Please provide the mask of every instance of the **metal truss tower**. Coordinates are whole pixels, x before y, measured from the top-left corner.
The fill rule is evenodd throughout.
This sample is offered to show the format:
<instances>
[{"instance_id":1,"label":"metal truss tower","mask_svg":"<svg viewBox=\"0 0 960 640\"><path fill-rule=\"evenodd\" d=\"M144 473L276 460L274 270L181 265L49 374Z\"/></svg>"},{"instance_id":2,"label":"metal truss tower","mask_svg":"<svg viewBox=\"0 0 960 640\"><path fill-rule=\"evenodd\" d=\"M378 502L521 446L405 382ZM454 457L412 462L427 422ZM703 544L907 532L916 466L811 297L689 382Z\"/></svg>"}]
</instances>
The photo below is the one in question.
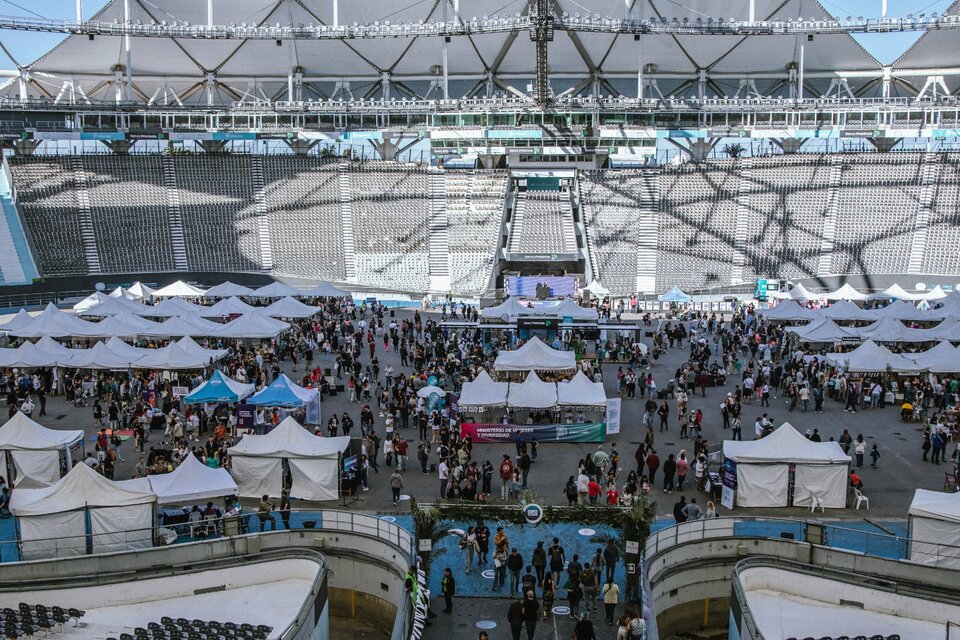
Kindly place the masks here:
<instances>
[{"instance_id":1,"label":"metal truss tower","mask_svg":"<svg viewBox=\"0 0 960 640\"><path fill-rule=\"evenodd\" d=\"M533 18L533 25L530 31L530 39L536 43L536 104L541 108L546 108L551 102L549 79L548 58L548 43L553 41L555 28L554 18L549 9L549 0L536 0L535 14Z\"/></svg>"}]
</instances>

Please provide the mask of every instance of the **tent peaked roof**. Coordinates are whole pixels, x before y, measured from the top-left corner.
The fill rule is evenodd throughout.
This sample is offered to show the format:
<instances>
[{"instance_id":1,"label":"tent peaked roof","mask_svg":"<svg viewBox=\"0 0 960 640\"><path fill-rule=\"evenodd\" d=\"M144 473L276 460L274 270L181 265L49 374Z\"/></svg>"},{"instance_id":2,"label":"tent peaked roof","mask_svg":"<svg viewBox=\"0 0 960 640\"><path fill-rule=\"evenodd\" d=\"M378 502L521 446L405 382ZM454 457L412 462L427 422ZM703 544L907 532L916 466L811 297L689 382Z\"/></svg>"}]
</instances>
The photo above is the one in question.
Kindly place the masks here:
<instances>
[{"instance_id":1,"label":"tent peaked roof","mask_svg":"<svg viewBox=\"0 0 960 640\"><path fill-rule=\"evenodd\" d=\"M881 342L926 342L932 339L925 330L908 328L901 321L890 316L884 316L872 324L856 329L857 334L864 338L868 338Z\"/></svg>"},{"instance_id":2,"label":"tent peaked roof","mask_svg":"<svg viewBox=\"0 0 960 640\"><path fill-rule=\"evenodd\" d=\"M312 316L320 312L320 308L307 305L300 301L291 297L287 296L277 300L264 309L259 312L270 317L279 318L283 317L290 318L304 318Z\"/></svg>"},{"instance_id":3,"label":"tent peaked roof","mask_svg":"<svg viewBox=\"0 0 960 640\"><path fill-rule=\"evenodd\" d=\"M288 296L296 296L301 295L301 292L288 285L277 281L271 283L255 290L253 295L262 298L280 298Z\"/></svg>"},{"instance_id":4,"label":"tent peaked roof","mask_svg":"<svg viewBox=\"0 0 960 640\"><path fill-rule=\"evenodd\" d=\"M799 327L794 327L789 330L798 335L801 340L808 342L819 343L834 342L857 337L856 333L838 325L832 320L828 318L823 318L812 321L807 325Z\"/></svg>"},{"instance_id":5,"label":"tent peaked roof","mask_svg":"<svg viewBox=\"0 0 960 640\"><path fill-rule=\"evenodd\" d=\"M568 406L606 406L606 397L603 384L591 381L583 371L579 371L569 382L565 382L557 384L558 404Z\"/></svg>"},{"instance_id":6,"label":"tent peaked roof","mask_svg":"<svg viewBox=\"0 0 960 640\"><path fill-rule=\"evenodd\" d=\"M556 384L542 381L534 371L530 371L523 383L511 383L508 394L508 403L510 407L537 409L548 408L555 406L558 400Z\"/></svg>"},{"instance_id":7,"label":"tent peaked roof","mask_svg":"<svg viewBox=\"0 0 960 640\"><path fill-rule=\"evenodd\" d=\"M91 308L102 304L107 301L112 299L110 295L98 291L87 296L72 306L72 309L78 314L82 314L87 310Z\"/></svg>"},{"instance_id":8,"label":"tent peaked roof","mask_svg":"<svg viewBox=\"0 0 960 640\"><path fill-rule=\"evenodd\" d=\"M271 318L260 313L247 313L222 326L220 332L212 335L217 335L227 338L272 338L290 327L288 323Z\"/></svg>"},{"instance_id":9,"label":"tent peaked roof","mask_svg":"<svg viewBox=\"0 0 960 640\"><path fill-rule=\"evenodd\" d=\"M950 295L938 284L933 288L929 291L923 295L923 299L927 301L938 301L948 297Z\"/></svg>"},{"instance_id":10,"label":"tent peaked roof","mask_svg":"<svg viewBox=\"0 0 960 640\"><path fill-rule=\"evenodd\" d=\"M923 294L917 294L909 293L898 284L894 284L883 291L878 293L870 294L869 299L891 299L912 301L916 301L923 298Z\"/></svg>"},{"instance_id":11,"label":"tent peaked roof","mask_svg":"<svg viewBox=\"0 0 960 640\"><path fill-rule=\"evenodd\" d=\"M464 383L458 403L464 406L484 406L493 407L506 406L509 383L494 381L486 370L481 369L473 381Z\"/></svg>"},{"instance_id":12,"label":"tent peaked roof","mask_svg":"<svg viewBox=\"0 0 960 640\"><path fill-rule=\"evenodd\" d=\"M242 383L226 376L218 369L210 378L202 383L183 399L186 404L194 404L220 402L237 402L253 393L255 385Z\"/></svg>"},{"instance_id":13,"label":"tent peaked roof","mask_svg":"<svg viewBox=\"0 0 960 640\"><path fill-rule=\"evenodd\" d=\"M535 336L515 351L500 351L495 360L494 368L501 371L559 370L568 370L576 368L576 357L574 351L561 351L551 348Z\"/></svg>"},{"instance_id":14,"label":"tent peaked roof","mask_svg":"<svg viewBox=\"0 0 960 640\"><path fill-rule=\"evenodd\" d=\"M95 330L95 324L80 319L59 309L52 303L48 303L44 310L38 315L33 318L31 323L9 331L10 334L19 337L62 337L78 335L88 335Z\"/></svg>"},{"instance_id":15,"label":"tent peaked roof","mask_svg":"<svg viewBox=\"0 0 960 640\"><path fill-rule=\"evenodd\" d=\"M264 308L260 307L255 307L243 301L237 297L228 297L220 300L211 306L203 308L198 315L205 318L227 317L233 315L258 312Z\"/></svg>"},{"instance_id":16,"label":"tent peaked roof","mask_svg":"<svg viewBox=\"0 0 960 640\"><path fill-rule=\"evenodd\" d=\"M521 304L516 298L510 297L500 304L495 306L485 308L481 310L481 316L488 319L501 318L505 318L512 320L523 315L534 315L534 310Z\"/></svg>"},{"instance_id":17,"label":"tent peaked roof","mask_svg":"<svg viewBox=\"0 0 960 640\"><path fill-rule=\"evenodd\" d=\"M893 318L898 320L915 321L933 321L941 318L944 314L934 311L923 311L917 308L912 302L900 299L876 311L878 317L882 317Z\"/></svg>"},{"instance_id":18,"label":"tent peaked roof","mask_svg":"<svg viewBox=\"0 0 960 640\"><path fill-rule=\"evenodd\" d=\"M230 282L229 280L214 286L204 292L204 297L209 298L227 298L237 296L250 296L254 295L254 290L248 287Z\"/></svg>"},{"instance_id":19,"label":"tent peaked roof","mask_svg":"<svg viewBox=\"0 0 960 640\"><path fill-rule=\"evenodd\" d=\"M917 489L909 508L909 515L949 520L960 524L960 492L952 492L948 493L921 489Z\"/></svg>"},{"instance_id":20,"label":"tent peaked roof","mask_svg":"<svg viewBox=\"0 0 960 640\"><path fill-rule=\"evenodd\" d=\"M761 315L768 320L787 321L812 320L817 318L817 312L807 308L792 300L786 300L771 308L758 310Z\"/></svg>"},{"instance_id":21,"label":"tent peaked roof","mask_svg":"<svg viewBox=\"0 0 960 640\"><path fill-rule=\"evenodd\" d=\"M123 298L134 301L138 299L138 296L120 285L115 288L109 294L109 296L115 298Z\"/></svg>"},{"instance_id":22,"label":"tent peaked roof","mask_svg":"<svg viewBox=\"0 0 960 640\"><path fill-rule=\"evenodd\" d=\"M16 516L45 515L79 510L89 507L117 507L151 503L156 501L156 495L150 490L145 490L150 484L145 480L115 482L107 479L85 464L76 464L68 474L49 487L37 489L20 489L14 492L11 509Z\"/></svg>"},{"instance_id":23,"label":"tent peaked roof","mask_svg":"<svg viewBox=\"0 0 960 640\"><path fill-rule=\"evenodd\" d=\"M927 335L935 339L954 341L960 341L960 318L950 317L943 321L935 327L926 330Z\"/></svg>"},{"instance_id":24,"label":"tent peaked roof","mask_svg":"<svg viewBox=\"0 0 960 640\"><path fill-rule=\"evenodd\" d=\"M202 297L205 292L203 289L180 280L159 289L152 291L152 297L156 298L163 297Z\"/></svg>"},{"instance_id":25,"label":"tent peaked roof","mask_svg":"<svg viewBox=\"0 0 960 640\"><path fill-rule=\"evenodd\" d=\"M139 313L144 316L165 317L170 317L182 315L196 315L202 312L204 308L202 306L191 303L178 296L174 296L160 301L151 307L143 306Z\"/></svg>"},{"instance_id":26,"label":"tent peaked roof","mask_svg":"<svg viewBox=\"0 0 960 640\"><path fill-rule=\"evenodd\" d=\"M349 297L351 294L347 291L336 287L328 282L322 282L304 291L300 295L307 297Z\"/></svg>"},{"instance_id":27,"label":"tent peaked roof","mask_svg":"<svg viewBox=\"0 0 960 640\"><path fill-rule=\"evenodd\" d=\"M248 399L248 404L293 408L302 406L316 396L319 390L302 387L293 382L287 375L282 373L275 381Z\"/></svg>"},{"instance_id":28,"label":"tent peaked roof","mask_svg":"<svg viewBox=\"0 0 960 640\"><path fill-rule=\"evenodd\" d=\"M144 311L150 309L149 307L124 297L106 297L97 304L84 306L76 305L74 307L75 311L80 315L98 317L106 317L116 315L122 313L128 313L142 315Z\"/></svg>"},{"instance_id":29,"label":"tent peaked roof","mask_svg":"<svg viewBox=\"0 0 960 640\"><path fill-rule=\"evenodd\" d=\"M208 366L216 358L196 351L187 349L174 342L162 348L150 351L134 364L135 368L145 368L163 370L175 370L198 369Z\"/></svg>"},{"instance_id":30,"label":"tent peaked roof","mask_svg":"<svg viewBox=\"0 0 960 640\"><path fill-rule=\"evenodd\" d=\"M187 502L238 494L238 486L226 469L209 467L204 464L194 455L187 455L179 466L171 473L149 476L150 486L157 496L158 503L166 504Z\"/></svg>"},{"instance_id":31,"label":"tent peaked roof","mask_svg":"<svg viewBox=\"0 0 960 640\"><path fill-rule=\"evenodd\" d=\"M829 353L826 358L829 363L851 372L881 373L889 370L897 372L915 372L923 370L914 360L899 354L895 354L872 340L868 339L850 353Z\"/></svg>"},{"instance_id":32,"label":"tent peaked roof","mask_svg":"<svg viewBox=\"0 0 960 640\"><path fill-rule=\"evenodd\" d=\"M588 291L595 296L602 297L610 294L610 290L597 280L593 279L584 289Z\"/></svg>"},{"instance_id":33,"label":"tent peaked roof","mask_svg":"<svg viewBox=\"0 0 960 640\"><path fill-rule=\"evenodd\" d=\"M47 428L34 421L23 413L18 410L0 429L0 450L49 450L68 445L84 437L84 430L56 430Z\"/></svg>"},{"instance_id":34,"label":"tent peaked roof","mask_svg":"<svg viewBox=\"0 0 960 640\"><path fill-rule=\"evenodd\" d=\"M756 463L771 462L797 464L816 464L849 463L852 457L844 453L838 442L813 442L797 431L790 423L785 423L769 435L759 440L747 441L723 441L723 455L740 463Z\"/></svg>"},{"instance_id":35,"label":"tent peaked roof","mask_svg":"<svg viewBox=\"0 0 960 640\"><path fill-rule=\"evenodd\" d=\"M0 326L0 330L9 331L19 329L32 324L34 320L34 316L30 315L25 309L21 308L17 312L10 320Z\"/></svg>"},{"instance_id":36,"label":"tent peaked roof","mask_svg":"<svg viewBox=\"0 0 960 640\"><path fill-rule=\"evenodd\" d=\"M869 296L866 294L859 292L848 283L844 283L841 287L834 291L824 294L824 298L828 300L861 301L866 300Z\"/></svg>"},{"instance_id":37,"label":"tent peaked roof","mask_svg":"<svg viewBox=\"0 0 960 640\"><path fill-rule=\"evenodd\" d=\"M875 321L878 317L876 312L862 309L852 302L848 300L842 300L826 308L818 311L821 316L834 320L845 321Z\"/></svg>"},{"instance_id":38,"label":"tent peaked roof","mask_svg":"<svg viewBox=\"0 0 960 640\"><path fill-rule=\"evenodd\" d=\"M562 318L568 317L574 320L597 320L599 316L598 311L591 307L583 307L570 297L566 297L557 303L544 304L537 307L533 310L535 315L541 316L554 316Z\"/></svg>"},{"instance_id":39,"label":"tent peaked roof","mask_svg":"<svg viewBox=\"0 0 960 640\"><path fill-rule=\"evenodd\" d=\"M942 341L927 351L916 353L912 353L910 356L920 367L933 373L951 373L960 372L960 352L953 345L946 341Z\"/></svg>"},{"instance_id":40,"label":"tent peaked roof","mask_svg":"<svg viewBox=\"0 0 960 640\"><path fill-rule=\"evenodd\" d=\"M76 349L70 359L69 366L81 369L125 370L131 367L142 359L143 355L124 354L118 353L112 349L104 342L99 341L88 349Z\"/></svg>"},{"instance_id":41,"label":"tent peaked roof","mask_svg":"<svg viewBox=\"0 0 960 640\"><path fill-rule=\"evenodd\" d=\"M145 285L141 282L137 281L126 290L138 299L145 300L149 300L154 293L154 289Z\"/></svg>"},{"instance_id":42,"label":"tent peaked roof","mask_svg":"<svg viewBox=\"0 0 960 640\"><path fill-rule=\"evenodd\" d=\"M229 449L229 455L235 456L306 458L335 458L346 450L350 440L349 436L333 437L320 437L314 435L303 427L292 417L287 417L271 431L264 436L246 435L235 445Z\"/></svg>"},{"instance_id":43,"label":"tent peaked roof","mask_svg":"<svg viewBox=\"0 0 960 640\"><path fill-rule=\"evenodd\" d=\"M692 297L682 291L678 286L674 285L663 294L658 296L658 300L662 302L682 302L684 303L692 301Z\"/></svg>"}]
</instances>

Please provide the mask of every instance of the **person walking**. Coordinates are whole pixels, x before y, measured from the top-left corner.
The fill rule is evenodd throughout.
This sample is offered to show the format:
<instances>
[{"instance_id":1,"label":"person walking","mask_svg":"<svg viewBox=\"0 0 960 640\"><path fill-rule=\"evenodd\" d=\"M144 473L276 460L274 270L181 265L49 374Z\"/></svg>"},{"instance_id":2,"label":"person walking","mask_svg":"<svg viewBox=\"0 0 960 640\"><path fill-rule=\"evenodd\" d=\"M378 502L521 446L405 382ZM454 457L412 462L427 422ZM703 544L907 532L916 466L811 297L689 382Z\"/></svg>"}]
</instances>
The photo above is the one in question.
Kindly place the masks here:
<instances>
[{"instance_id":1,"label":"person walking","mask_svg":"<svg viewBox=\"0 0 960 640\"><path fill-rule=\"evenodd\" d=\"M647 450L646 464L648 471L648 478L651 486L655 486L656 478L656 473L660 465L660 460L656 451L652 447Z\"/></svg>"},{"instance_id":2,"label":"person walking","mask_svg":"<svg viewBox=\"0 0 960 640\"><path fill-rule=\"evenodd\" d=\"M496 546L494 553L494 579L492 591L501 591L505 585L507 555L506 550L502 547Z\"/></svg>"},{"instance_id":3,"label":"person walking","mask_svg":"<svg viewBox=\"0 0 960 640\"><path fill-rule=\"evenodd\" d=\"M872 448L870 452L871 462L871 468L878 469L878 462L880 457L880 453L877 444L873 444Z\"/></svg>"},{"instance_id":4,"label":"person walking","mask_svg":"<svg viewBox=\"0 0 960 640\"><path fill-rule=\"evenodd\" d=\"M508 500L510 492L510 486L514 472L514 466L510 458L509 454L504 454L499 469L499 475L501 483L501 500L506 501Z\"/></svg>"},{"instance_id":5,"label":"person walking","mask_svg":"<svg viewBox=\"0 0 960 640\"><path fill-rule=\"evenodd\" d=\"M602 554L606 577L606 581L609 582L614 579L617 565L619 560L619 551L613 540L608 539Z\"/></svg>"},{"instance_id":6,"label":"person walking","mask_svg":"<svg viewBox=\"0 0 960 640\"><path fill-rule=\"evenodd\" d=\"M398 506L400 499L400 493L403 486L403 479L400 470L395 468L390 477L390 484L393 502L393 506Z\"/></svg>"},{"instance_id":7,"label":"person walking","mask_svg":"<svg viewBox=\"0 0 960 640\"><path fill-rule=\"evenodd\" d=\"M290 523L291 507L291 503L288 489L283 489L281 492L279 511L282 521L286 529L291 529Z\"/></svg>"},{"instance_id":8,"label":"person walking","mask_svg":"<svg viewBox=\"0 0 960 640\"><path fill-rule=\"evenodd\" d=\"M854 447L857 468L862 468L866 451L866 444L862 434L857 434L856 441Z\"/></svg>"},{"instance_id":9,"label":"person walking","mask_svg":"<svg viewBox=\"0 0 960 640\"><path fill-rule=\"evenodd\" d=\"M580 612L580 601L583 596L583 591L578 579L569 576L564 586L566 593L568 602L568 606L570 610L570 618L578 620Z\"/></svg>"},{"instance_id":10,"label":"person walking","mask_svg":"<svg viewBox=\"0 0 960 640\"><path fill-rule=\"evenodd\" d=\"M614 581L610 575L602 588L602 595L605 608L605 619L609 627L613 626L616 607L619 600L619 587Z\"/></svg>"},{"instance_id":11,"label":"person walking","mask_svg":"<svg viewBox=\"0 0 960 640\"><path fill-rule=\"evenodd\" d=\"M540 605L535 596L534 591L527 591L524 598L522 606L522 610L527 636L527 640L533 640L537 624L540 614Z\"/></svg>"},{"instance_id":12,"label":"person walking","mask_svg":"<svg viewBox=\"0 0 960 640\"><path fill-rule=\"evenodd\" d=\"M596 573L591 563L587 561L580 573L580 581L588 611L595 612L598 610L597 599L599 585Z\"/></svg>"},{"instance_id":13,"label":"person walking","mask_svg":"<svg viewBox=\"0 0 960 640\"><path fill-rule=\"evenodd\" d=\"M441 592L444 598L445 606L442 613L451 614L452 612L452 606L453 598L456 592L455 580L449 567L444 569L444 574L441 579Z\"/></svg>"},{"instance_id":14,"label":"person walking","mask_svg":"<svg viewBox=\"0 0 960 640\"><path fill-rule=\"evenodd\" d=\"M542 619L546 620L547 615L552 612L555 599L555 584L552 573L548 572L545 576L541 586L542 614Z\"/></svg>"},{"instance_id":15,"label":"person walking","mask_svg":"<svg viewBox=\"0 0 960 640\"><path fill-rule=\"evenodd\" d=\"M565 562L565 554L564 549L559 543L559 539L554 536L552 545L548 551L550 566L550 571L553 575L553 581L555 586L559 584L560 580L560 575L563 570Z\"/></svg>"},{"instance_id":16,"label":"person walking","mask_svg":"<svg viewBox=\"0 0 960 640\"><path fill-rule=\"evenodd\" d=\"M464 556L465 572L470 575L474 557L478 550L477 538L474 527L470 526L461 540L460 546Z\"/></svg>"},{"instance_id":17,"label":"person walking","mask_svg":"<svg viewBox=\"0 0 960 640\"><path fill-rule=\"evenodd\" d=\"M674 454L669 454L668 459L664 462L663 469L664 476L663 487L663 493L670 494L674 487L674 479L677 469L677 464L674 458Z\"/></svg>"},{"instance_id":18,"label":"person walking","mask_svg":"<svg viewBox=\"0 0 960 640\"><path fill-rule=\"evenodd\" d=\"M542 585L546 571L547 561L547 553L543 546L543 541L538 541L536 547L533 552L531 561L537 577L537 584Z\"/></svg>"},{"instance_id":19,"label":"person walking","mask_svg":"<svg viewBox=\"0 0 960 640\"><path fill-rule=\"evenodd\" d=\"M519 589L520 573L524 566L524 560L516 548L513 548L510 555L508 556L506 564L510 574L510 586L509 590L511 595L516 593Z\"/></svg>"},{"instance_id":20,"label":"person walking","mask_svg":"<svg viewBox=\"0 0 960 640\"><path fill-rule=\"evenodd\" d=\"M522 631L524 622L523 605L523 601L519 599L514 599L508 607L507 616L507 620L510 627L512 640L520 640L520 635Z\"/></svg>"}]
</instances>

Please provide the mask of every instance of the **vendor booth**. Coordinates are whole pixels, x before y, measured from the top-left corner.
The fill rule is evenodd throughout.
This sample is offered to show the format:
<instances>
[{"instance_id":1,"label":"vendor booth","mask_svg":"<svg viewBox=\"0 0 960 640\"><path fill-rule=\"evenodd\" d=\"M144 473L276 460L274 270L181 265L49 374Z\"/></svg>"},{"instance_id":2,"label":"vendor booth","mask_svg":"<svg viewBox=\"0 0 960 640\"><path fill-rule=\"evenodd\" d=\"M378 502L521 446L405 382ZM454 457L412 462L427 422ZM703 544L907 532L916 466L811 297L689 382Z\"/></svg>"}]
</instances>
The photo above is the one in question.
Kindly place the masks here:
<instances>
[{"instance_id":1,"label":"vendor booth","mask_svg":"<svg viewBox=\"0 0 960 640\"><path fill-rule=\"evenodd\" d=\"M512 372L539 371L565 373L572 374L576 369L576 354L572 351L561 351L552 348L537 337L533 337L519 348L512 351L500 351L495 360L494 367L497 372Z\"/></svg>"},{"instance_id":2,"label":"vendor booth","mask_svg":"<svg viewBox=\"0 0 960 640\"><path fill-rule=\"evenodd\" d=\"M461 411L472 412L482 412L486 410L506 406L509 383L494 381L486 371L481 369L473 381L463 383L458 402Z\"/></svg>"},{"instance_id":3,"label":"vendor booth","mask_svg":"<svg viewBox=\"0 0 960 640\"><path fill-rule=\"evenodd\" d=\"M350 441L349 436L330 437L319 437L312 434L290 416L265 436L246 435L228 451L232 461L232 473L242 497L260 498L264 494L275 496L285 487L284 478L290 476L290 494L301 500L334 500L339 498L340 460Z\"/></svg>"},{"instance_id":4,"label":"vendor booth","mask_svg":"<svg viewBox=\"0 0 960 640\"><path fill-rule=\"evenodd\" d=\"M226 469L207 467L195 455L187 455L179 466L170 473L148 476L151 488L156 495L158 504L173 504L182 505L199 501L237 495L239 489L237 484Z\"/></svg>"},{"instance_id":5,"label":"vendor booth","mask_svg":"<svg viewBox=\"0 0 960 640\"><path fill-rule=\"evenodd\" d=\"M836 442L814 442L801 435L790 423L785 423L767 437L751 441L723 441L724 458L736 464L736 505L744 507L761 507L810 506L815 496L825 508L845 508L850 458ZM791 501L790 488L792 483L793 488Z\"/></svg>"},{"instance_id":6,"label":"vendor booth","mask_svg":"<svg viewBox=\"0 0 960 640\"><path fill-rule=\"evenodd\" d=\"M251 395L255 389L255 384L245 384L225 376L221 371L217 369L210 378L199 385L182 399L187 404L197 404L227 402L235 403Z\"/></svg>"},{"instance_id":7,"label":"vendor booth","mask_svg":"<svg viewBox=\"0 0 960 640\"><path fill-rule=\"evenodd\" d=\"M917 362L906 356L894 353L872 340L868 339L855 349L845 353L827 353L826 358L827 363L851 373L917 373L923 369Z\"/></svg>"},{"instance_id":8,"label":"vendor booth","mask_svg":"<svg viewBox=\"0 0 960 640\"><path fill-rule=\"evenodd\" d=\"M148 548L152 546L156 498L146 478L116 482L105 478L85 464L77 464L68 474L51 486L37 489L17 489L12 494L10 508L16 519L23 560L62 557Z\"/></svg>"},{"instance_id":9,"label":"vendor booth","mask_svg":"<svg viewBox=\"0 0 960 640\"><path fill-rule=\"evenodd\" d=\"M83 443L84 430L53 430L42 426L18 410L0 429L0 452L4 454L6 475L12 486L18 489L46 487L56 482L73 467L74 462L80 462L84 454Z\"/></svg>"},{"instance_id":10,"label":"vendor booth","mask_svg":"<svg viewBox=\"0 0 960 640\"><path fill-rule=\"evenodd\" d=\"M286 374L281 374L274 382L249 398L246 403L253 405L289 409L303 408L305 412L305 423L310 424L319 424L321 419L319 389L302 387L293 382Z\"/></svg>"},{"instance_id":11,"label":"vendor booth","mask_svg":"<svg viewBox=\"0 0 960 640\"><path fill-rule=\"evenodd\" d=\"M956 569L960 569L960 492L946 493L921 489L917 489L908 511L908 534L910 545L908 559L913 562Z\"/></svg>"}]
</instances>

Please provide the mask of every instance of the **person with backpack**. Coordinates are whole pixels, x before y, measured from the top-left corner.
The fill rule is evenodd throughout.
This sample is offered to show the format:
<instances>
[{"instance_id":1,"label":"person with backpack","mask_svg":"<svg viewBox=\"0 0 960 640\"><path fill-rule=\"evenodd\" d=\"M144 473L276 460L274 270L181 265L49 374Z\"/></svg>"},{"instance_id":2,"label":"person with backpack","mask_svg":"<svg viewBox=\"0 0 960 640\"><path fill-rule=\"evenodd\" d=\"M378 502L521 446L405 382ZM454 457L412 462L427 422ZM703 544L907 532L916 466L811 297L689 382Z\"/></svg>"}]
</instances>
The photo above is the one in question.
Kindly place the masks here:
<instances>
[{"instance_id":1,"label":"person with backpack","mask_svg":"<svg viewBox=\"0 0 960 640\"><path fill-rule=\"evenodd\" d=\"M548 549L548 554L550 566L550 571L553 575L554 584L560 584L560 577L565 561L565 553L563 548L559 543L558 537L554 537L552 546Z\"/></svg>"},{"instance_id":2,"label":"person with backpack","mask_svg":"<svg viewBox=\"0 0 960 640\"><path fill-rule=\"evenodd\" d=\"M595 612L598 610L597 603L597 597L599 585L596 574L592 565L588 562L584 566L580 574L580 583L583 590L584 596L588 611Z\"/></svg>"},{"instance_id":3,"label":"person with backpack","mask_svg":"<svg viewBox=\"0 0 960 640\"><path fill-rule=\"evenodd\" d=\"M509 455L504 453L499 469L499 475L501 483L501 498L504 502L508 500L510 491L510 486L514 472L514 467Z\"/></svg>"},{"instance_id":4,"label":"person with backpack","mask_svg":"<svg viewBox=\"0 0 960 640\"><path fill-rule=\"evenodd\" d=\"M564 585L566 592L571 619L579 619L580 607L580 601L583 596L583 592L578 580L574 580L568 577Z\"/></svg>"},{"instance_id":5,"label":"person with backpack","mask_svg":"<svg viewBox=\"0 0 960 640\"><path fill-rule=\"evenodd\" d=\"M543 541L538 541L537 545L532 554L532 565L536 573L538 585L542 585L546 571L547 561L547 553L543 546Z\"/></svg>"},{"instance_id":6,"label":"person with backpack","mask_svg":"<svg viewBox=\"0 0 960 640\"><path fill-rule=\"evenodd\" d=\"M569 477L564 489L564 494L568 501L568 506L575 506L578 501L578 495L577 482L573 475Z\"/></svg>"}]
</instances>

